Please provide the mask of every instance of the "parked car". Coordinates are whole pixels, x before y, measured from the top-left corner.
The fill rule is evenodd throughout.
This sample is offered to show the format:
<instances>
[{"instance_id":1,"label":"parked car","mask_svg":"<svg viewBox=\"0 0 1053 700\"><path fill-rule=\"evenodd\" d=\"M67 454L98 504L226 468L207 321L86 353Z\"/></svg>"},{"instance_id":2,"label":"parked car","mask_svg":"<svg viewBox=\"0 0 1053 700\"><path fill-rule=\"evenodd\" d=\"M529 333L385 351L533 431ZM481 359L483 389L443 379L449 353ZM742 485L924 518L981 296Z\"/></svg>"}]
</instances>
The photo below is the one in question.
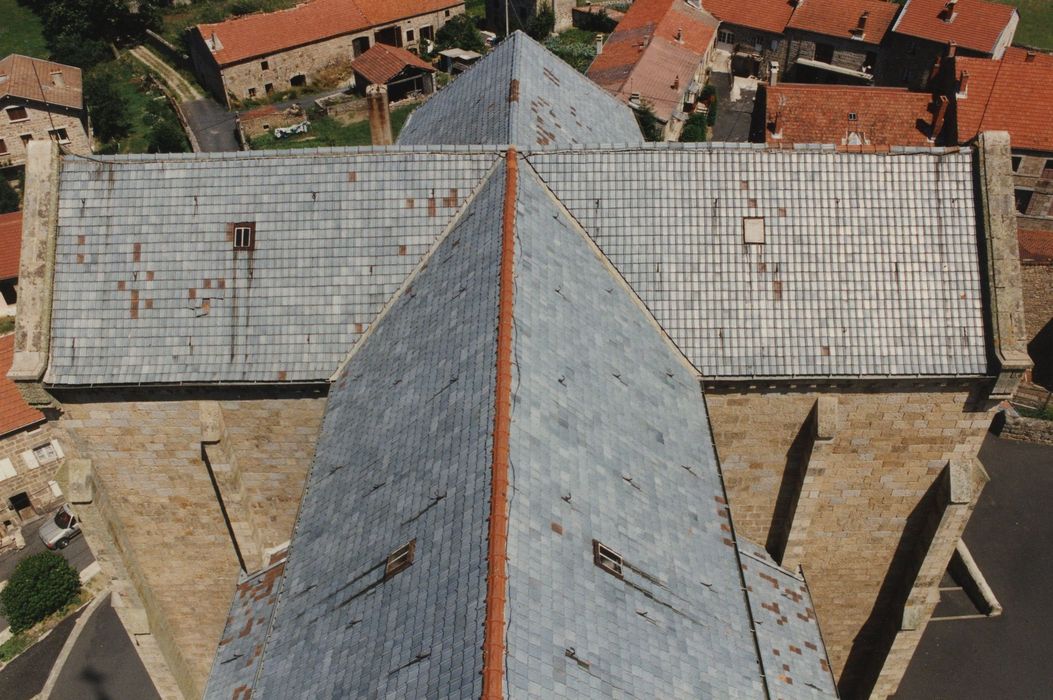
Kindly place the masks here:
<instances>
[{"instance_id":1,"label":"parked car","mask_svg":"<svg viewBox=\"0 0 1053 700\"><path fill-rule=\"evenodd\" d=\"M63 549L68 545L70 540L81 533L80 522L67 504L58 511L53 518L45 522L39 530L39 535L45 546L50 550Z\"/></svg>"}]
</instances>

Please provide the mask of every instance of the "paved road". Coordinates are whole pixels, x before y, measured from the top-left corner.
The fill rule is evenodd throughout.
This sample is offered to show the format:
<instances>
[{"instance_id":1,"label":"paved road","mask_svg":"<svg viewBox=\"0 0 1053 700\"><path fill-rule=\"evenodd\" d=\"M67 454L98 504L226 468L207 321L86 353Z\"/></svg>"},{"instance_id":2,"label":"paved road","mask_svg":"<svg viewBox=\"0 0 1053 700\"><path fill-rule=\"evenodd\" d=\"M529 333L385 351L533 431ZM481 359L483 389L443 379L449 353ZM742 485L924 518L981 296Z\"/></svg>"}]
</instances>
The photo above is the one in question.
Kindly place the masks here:
<instances>
[{"instance_id":1,"label":"paved road","mask_svg":"<svg viewBox=\"0 0 1053 700\"><path fill-rule=\"evenodd\" d=\"M83 612L81 611L60 623L48 636L26 651L0 671L0 698L7 700L28 700L43 689L53 665L72 630L76 621Z\"/></svg>"},{"instance_id":2,"label":"paved road","mask_svg":"<svg viewBox=\"0 0 1053 700\"><path fill-rule=\"evenodd\" d=\"M1050 504L1053 500L1053 448L988 437L979 456L991 477L963 538L1005 611L997 618L936 621L929 624L895 699L900 700L962 700L996 698L1047 698L1053 696L1053 672L1050 665L1050 651L1053 647L1053 602L1047 585L1053 578L1053 519L1050 515Z\"/></svg>"},{"instance_id":3,"label":"paved road","mask_svg":"<svg viewBox=\"0 0 1053 700\"><path fill-rule=\"evenodd\" d=\"M142 664L128 635L107 597L87 622L60 672L49 700L159 700L159 696Z\"/></svg>"},{"instance_id":4,"label":"paved road","mask_svg":"<svg viewBox=\"0 0 1053 700\"><path fill-rule=\"evenodd\" d=\"M710 77L710 81L715 87L718 101L717 106L717 117L713 128L711 140L716 141L745 142L749 140L752 115L756 91L740 91L739 99L732 101L731 96L734 77L729 73L713 72Z\"/></svg>"},{"instance_id":5,"label":"paved road","mask_svg":"<svg viewBox=\"0 0 1053 700\"><path fill-rule=\"evenodd\" d=\"M235 121L234 114L227 111L211 98L204 98L182 103L182 109L202 151L209 152L240 151L235 134Z\"/></svg>"}]
</instances>

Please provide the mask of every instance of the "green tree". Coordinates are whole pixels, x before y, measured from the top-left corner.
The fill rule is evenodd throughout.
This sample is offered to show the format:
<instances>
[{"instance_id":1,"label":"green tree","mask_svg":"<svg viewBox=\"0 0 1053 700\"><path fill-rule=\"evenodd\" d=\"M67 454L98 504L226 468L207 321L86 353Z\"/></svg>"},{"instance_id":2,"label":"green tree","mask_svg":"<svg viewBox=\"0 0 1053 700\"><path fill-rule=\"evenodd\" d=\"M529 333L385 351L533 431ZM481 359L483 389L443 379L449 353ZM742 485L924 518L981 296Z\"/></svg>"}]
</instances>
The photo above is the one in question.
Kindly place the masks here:
<instances>
[{"instance_id":1,"label":"green tree","mask_svg":"<svg viewBox=\"0 0 1053 700\"><path fill-rule=\"evenodd\" d=\"M651 142L658 142L664 140L663 127L657 118L650 103L645 101L638 107L634 108L635 115L642 134L645 140Z\"/></svg>"},{"instance_id":2,"label":"green tree","mask_svg":"<svg viewBox=\"0 0 1053 700\"><path fill-rule=\"evenodd\" d=\"M436 34L436 51L452 48L458 48L466 50L481 52L485 47L485 41L472 19L467 15L459 15L450 19Z\"/></svg>"},{"instance_id":3,"label":"green tree","mask_svg":"<svg viewBox=\"0 0 1053 700\"><path fill-rule=\"evenodd\" d=\"M681 139L682 142L703 142L707 141L707 117L701 112L694 112L689 116L682 132Z\"/></svg>"},{"instance_id":4,"label":"green tree","mask_svg":"<svg viewBox=\"0 0 1053 700\"><path fill-rule=\"evenodd\" d=\"M70 566L62 556L53 552L43 552L27 557L18 564L6 587L0 593L0 611L8 621L13 634L25 630L66 605L74 599L80 590L80 580L77 571Z\"/></svg>"},{"instance_id":5,"label":"green tree","mask_svg":"<svg viewBox=\"0 0 1053 700\"><path fill-rule=\"evenodd\" d=\"M10 186L5 178L0 175L0 214L5 214L19 210L20 202L19 197L16 191Z\"/></svg>"},{"instance_id":6,"label":"green tree","mask_svg":"<svg viewBox=\"0 0 1053 700\"><path fill-rule=\"evenodd\" d=\"M527 21L525 30L527 34L536 40L541 41L547 38L553 31L555 27L555 14L551 4L545 3L539 6L533 16Z\"/></svg>"},{"instance_id":7,"label":"green tree","mask_svg":"<svg viewBox=\"0 0 1053 700\"><path fill-rule=\"evenodd\" d=\"M115 82L121 79L111 66L101 65L90 71L84 81L85 98L95 134L103 141L110 141L125 136L131 128L131 121L129 117L129 104L123 93L115 87Z\"/></svg>"},{"instance_id":8,"label":"green tree","mask_svg":"<svg viewBox=\"0 0 1053 700\"><path fill-rule=\"evenodd\" d=\"M187 143L184 133L179 125L174 123L170 120L164 120L156 123L150 131L149 136L148 153L171 153L187 151Z\"/></svg>"}]
</instances>

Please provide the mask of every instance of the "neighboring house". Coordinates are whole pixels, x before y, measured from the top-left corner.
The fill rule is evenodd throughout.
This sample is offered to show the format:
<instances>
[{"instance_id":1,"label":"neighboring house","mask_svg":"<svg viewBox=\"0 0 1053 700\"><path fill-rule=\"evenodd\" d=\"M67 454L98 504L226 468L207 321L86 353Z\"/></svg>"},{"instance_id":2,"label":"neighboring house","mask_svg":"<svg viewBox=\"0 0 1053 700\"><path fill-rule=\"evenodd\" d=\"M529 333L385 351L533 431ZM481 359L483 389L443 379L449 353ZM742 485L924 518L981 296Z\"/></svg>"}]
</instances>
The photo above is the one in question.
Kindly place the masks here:
<instances>
[{"instance_id":1,"label":"neighboring house","mask_svg":"<svg viewBox=\"0 0 1053 700\"><path fill-rule=\"evenodd\" d=\"M14 349L14 334L0 336L0 536L6 536L10 530L52 509L62 499L62 491L54 478L65 457L62 446L54 436L42 413L26 403L14 382L6 377L11 368Z\"/></svg>"},{"instance_id":2,"label":"neighboring house","mask_svg":"<svg viewBox=\"0 0 1053 700\"><path fill-rule=\"evenodd\" d=\"M14 54L0 60L0 171L6 168L23 166L26 159L26 144L34 140L51 140L59 143L66 152L81 154L91 154L91 146L87 129L88 118L84 104L81 69L74 67Z\"/></svg>"},{"instance_id":3,"label":"neighboring house","mask_svg":"<svg viewBox=\"0 0 1053 700\"><path fill-rule=\"evenodd\" d=\"M1018 233L1022 272L1022 286L1029 341L1028 350L1035 363L1031 381L1053 390L1053 220L1043 223L1022 223Z\"/></svg>"},{"instance_id":4,"label":"neighboring house","mask_svg":"<svg viewBox=\"0 0 1053 700\"><path fill-rule=\"evenodd\" d=\"M1019 14L1014 7L985 0L907 0L893 26L877 82L883 85L904 85L917 89L927 88L935 64L946 52L949 45L954 44L959 55L1000 59L1011 44L1019 21Z\"/></svg>"},{"instance_id":5,"label":"neighboring house","mask_svg":"<svg viewBox=\"0 0 1053 700\"><path fill-rule=\"evenodd\" d=\"M899 8L897 4L883 0L807 0L798 4L786 28L787 49L785 71L788 79L795 82L848 84L852 85L865 84L873 80L875 68L880 60L880 48Z\"/></svg>"},{"instance_id":6,"label":"neighboring house","mask_svg":"<svg viewBox=\"0 0 1053 700\"><path fill-rule=\"evenodd\" d=\"M768 80L771 61L784 61L785 51L785 29L795 9L795 0L701 0L701 7L721 22L717 35L716 46L733 54L733 68L737 74L751 75Z\"/></svg>"},{"instance_id":7,"label":"neighboring house","mask_svg":"<svg viewBox=\"0 0 1053 700\"><path fill-rule=\"evenodd\" d=\"M831 144L848 149L853 147L886 150L895 146L924 146L943 145L940 136L947 116L947 101L934 100L929 93L911 92L903 88L886 88L822 85L781 84L762 88L755 107L760 114L756 122L763 127L763 135L756 131L753 140L773 146L791 147L797 144Z\"/></svg>"},{"instance_id":8,"label":"neighboring house","mask_svg":"<svg viewBox=\"0 0 1053 700\"><path fill-rule=\"evenodd\" d=\"M195 71L202 82L222 103L229 105L245 100L264 99L269 93L312 84L321 72L328 70L349 78L351 60L366 52L373 44L380 43L415 50L421 41L433 40L437 31L452 17L464 13L464 0L312 0L291 9L243 16L219 23L198 25L189 34L190 52Z\"/></svg>"},{"instance_id":9,"label":"neighboring house","mask_svg":"<svg viewBox=\"0 0 1053 700\"><path fill-rule=\"evenodd\" d=\"M404 49L383 44L376 44L354 60L351 65L355 78L355 91L363 95L368 85L387 85L389 100L393 102L403 99L411 94L428 95L434 92L434 67L414 54Z\"/></svg>"},{"instance_id":10,"label":"neighboring house","mask_svg":"<svg viewBox=\"0 0 1053 700\"><path fill-rule=\"evenodd\" d=\"M22 234L22 214L19 210L8 214L0 214L0 318L15 316L16 311L17 297L17 285Z\"/></svg>"},{"instance_id":11,"label":"neighboring house","mask_svg":"<svg viewBox=\"0 0 1053 700\"><path fill-rule=\"evenodd\" d=\"M572 17L574 8L579 4L578 0L507 0L507 8L505 0L486 0L485 5L486 24L493 31L503 35L505 31L507 17L509 27L513 30L517 28L526 28L527 23L533 18L539 9L546 5L552 8L555 16L555 31L562 31L572 26Z\"/></svg>"},{"instance_id":12,"label":"neighboring house","mask_svg":"<svg viewBox=\"0 0 1053 700\"><path fill-rule=\"evenodd\" d=\"M718 22L704 11L683 0L636 0L603 46L586 73L591 80L635 109L649 104L662 127L665 140L676 141L689 114L693 111L706 79L706 69L714 42Z\"/></svg>"},{"instance_id":13,"label":"neighboring house","mask_svg":"<svg viewBox=\"0 0 1053 700\"><path fill-rule=\"evenodd\" d=\"M69 496L106 574L122 590L120 615L155 677L176 678L185 697L218 696L424 697L500 695L502 665L511 697L829 696L831 670L843 697L886 697L894 691L938 601L940 582L986 480L976 457L997 406L1027 369L1022 318L1008 142L989 133L973 148L862 155L825 148L771 149L749 144L643 144L630 109L519 32L416 110L393 149L316 149L261 158L249 152L63 161L44 143L30 149L23 257L44 262L39 275L22 277L13 378L36 405L57 408L80 453L69 463ZM254 575L295 535L283 573ZM261 598L230 602L238 579Z\"/></svg>"}]
</instances>

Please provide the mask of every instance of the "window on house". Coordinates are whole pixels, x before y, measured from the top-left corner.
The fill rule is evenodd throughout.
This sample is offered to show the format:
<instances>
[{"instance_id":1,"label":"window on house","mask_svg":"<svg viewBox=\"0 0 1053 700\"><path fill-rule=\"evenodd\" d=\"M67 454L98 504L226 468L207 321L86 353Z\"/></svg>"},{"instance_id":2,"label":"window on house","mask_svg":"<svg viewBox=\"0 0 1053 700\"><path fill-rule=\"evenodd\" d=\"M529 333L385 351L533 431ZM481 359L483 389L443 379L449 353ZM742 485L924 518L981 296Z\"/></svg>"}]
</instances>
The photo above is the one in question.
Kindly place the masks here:
<instances>
[{"instance_id":1,"label":"window on house","mask_svg":"<svg viewBox=\"0 0 1053 700\"><path fill-rule=\"evenodd\" d=\"M390 553L387 558L384 576L385 580L390 578L409 567L413 563L415 552L415 539L414 539Z\"/></svg>"},{"instance_id":2,"label":"window on house","mask_svg":"<svg viewBox=\"0 0 1053 700\"><path fill-rule=\"evenodd\" d=\"M20 136L23 146L27 146L33 139L32 134L22 134Z\"/></svg>"},{"instance_id":3,"label":"window on house","mask_svg":"<svg viewBox=\"0 0 1053 700\"><path fill-rule=\"evenodd\" d=\"M17 473L12 462L9 458L0 459L0 481L17 476Z\"/></svg>"},{"instance_id":4,"label":"window on house","mask_svg":"<svg viewBox=\"0 0 1053 700\"><path fill-rule=\"evenodd\" d=\"M360 37L353 39L352 44L354 57L357 57L366 51L370 48L370 41L368 37Z\"/></svg>"},{"instance_id":5,"label":"window on house","mask_svg":"<svg viewBox=\"0 0 1053 700\"><path fill-rule=\"evenodd\" d=\"M11 107L7 109L7 114L10 122L24 121L28 119L28 114L26 108L23 106L18 106L16 107Z\"/></svg>"},{"instance_id":6,"label":"window on house","mask_svg":"<svg viewBox=\"0 0 1053 700\"><path fill-rule=\"evenodd\" d=\"M433 27L429 25L420 28L420 38L423 40L432 41L434 38L434 32Z\"/></svg>"},{"instance_id":7,"label":"window on house","mask_svg":"<svg viewBox=\"0 0 1053 700\"><path fill-rule=\"evenodd\" d=\"M765 222L763 217L743 217L743 235L745 244L765 244Z\"/></svg>"},{"instance_id":8,"label":"window on house","mask_svg":"<svg viewBox=\"0 0 1053 700\"><path fill-rule=\"evenodd\" d=\"M251 98L255 98L257 94L257 89L253 87L248 89L248 97Z\"/></svg>"},{"instance_id":9,"label":"window on house","mask_svg":"<svg viewBox=\"0 0 1053 700\"><path fill-rule=\"evenodd\" d=\"M264 85L265 93L269 95L273 92L273 84L269 83L268 83Z\"/></svg>"},{"instance_id":10,"label":"window on house","mask_svg":"<svg viewBox=\"0 0 1053 700\"><path fill-rule=\"evenodd\" d=\"M254 250L255 246L255 222L239 222L231 225L232 233L233 250Z\"/></svg>"},{"instance_id":11,"label":"window on house","mask_svg":"<svg viewBox=\"0 0 1053 700\"><path fill-rule=\"evenodd\" d=\"M623 577L623 559L621 555L609 547L594 539L593 546L594 564L605 571L619 578Z\"/></svg>"},{"instance_id":12,"label":"window on house","mask_svg":"<svg viewBox=\"0 0 1053 700\"><path fill-rule=\"evenodd\" d=\"M834 49L833 45L817 42L815 46L815 51L814 56L815 60L825 63L833 63Z\"/></svg>"},{"instance_id":13,"label":"window on house","mask_svg":"<svg viewBox=\"0 0 1053 700\"><path fill-rule=\"evenodd\" d=\"M0 155L4 155L9 153L8 148L4 139L0 139Z\"/></svg>"},{"instance_id":14,"label":"window on house","mask_svg":"<svg viewBox=\"0 0 1053 700\"><path fill-rule=\"evenodd\" d=\"M1018 156L1013 156L1011 160L1012 160L1012 169L1014 173L1018 171L1022 161L1022 157Z\"/></svg>"},{"instance_id":15,"label":"window on house","mask_svg":"<svg viewBox=\"0 0 1053 700\"><path fill-rule=\"evenodd\" d=\"M407 30L406 33L406 41L409 42L413 42L415 39L415 35L414 30Z\"/></svg>"},{"instance_id":16,"label":"window on house","mask_svg":"<svg viewBox=\"0 0 1053 700\"><path fill-rule=\"evenodd\" d=\"M851 121L857 121L858 119L857 113L851 111L848 115L848 120Z\"/></svg>"},{"instance_id":17,"label":"window on house","mask_svg":"<svg viewBox=\"0 0 1053 700\"><path fill-rule=\"evenodd\" d=\"M306 86L306 76L302 74L291 77L290 82L291 86L296 87Z\"/></svg>"},{"instance_id":18,"label":"window on house","mask_svg":"<svg viewBox=\"0 0 1053 700\"><path fill-rule=\"evenodd\" d=\"M448 10L445 10L445 14L444 15L445 17L449 17L450 15L450 10L446 9Z\"/></svg>"},{"instance_id":19,"label":"window on house","mask_svg":"<svg viewBox=\"0 0 1053 700\"><path fill-rule=\"evenodd\" d=\"M1044 168L1045 171L1053 171L1053 159L1047 159ZM1043 177L1050 177L1044 173Z\"/></svg>"},{"instance_id":20,"label":"window on house","mask_svg":"<svg viewBox=\"0 0 1053 700\"><path fill-rule=\"evenodd\" d=\"M261 69L264 70L269 70L269 61L265 60L261 62Z\"/></svg>"},{"instance_id":21,"label":"window on house","mask_svg":"<svg viewBox=\"0 0 1053 700\"><path fill-rule=\"evenodd\" d=\"M1020 189L1015 189L1015 202L1018 213L1027 215L1034 192L1030 190Z\"/></svg>"},{"instance_id":22,"label":"window on house","mask_svg":"<svg viewBox=\"0 0 1053 700\"><path fill-rule=\"evenodd\" d=\"M722 43L729 44L734 44L735 40L735 36L733 32L727 30L721 29L718 33L718 41Z\"/></svg>"},{"instance_id":23,"label":"window on house","mask_svg":"<svg viewBox=\"0 0 1053 700\"><path fill-rule=\"evenodd\" d=\"M46 464L57 460L59 457L52 442L33 448L33 455L39 464Z\"/></svg>"},{"instance_id":24,"label":"window on house","mask_svg":"<svg viewBox=\"0 0 1053 700\"><path fill-rule=\"evenodd\" d=\"M51 139L61 144L65 144L70 142L66 128L57 128L50 130L48 132Z\"/></svg>"}]
</instances>

